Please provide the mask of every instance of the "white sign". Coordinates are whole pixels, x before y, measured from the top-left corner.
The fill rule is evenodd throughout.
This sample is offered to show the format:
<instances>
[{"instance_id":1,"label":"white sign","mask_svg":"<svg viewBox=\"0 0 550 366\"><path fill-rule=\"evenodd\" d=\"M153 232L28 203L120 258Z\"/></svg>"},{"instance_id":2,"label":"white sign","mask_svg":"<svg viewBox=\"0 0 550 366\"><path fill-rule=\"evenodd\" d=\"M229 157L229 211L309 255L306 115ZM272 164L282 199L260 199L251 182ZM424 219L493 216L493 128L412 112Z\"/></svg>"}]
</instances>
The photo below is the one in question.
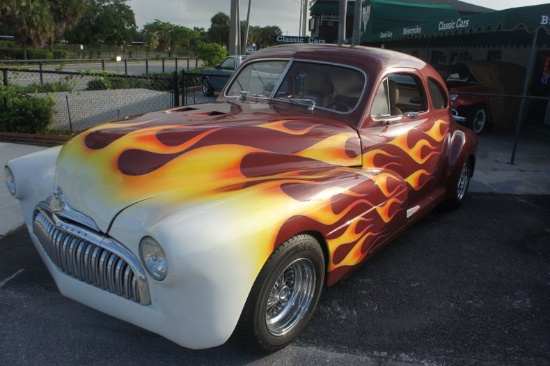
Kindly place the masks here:
<instances>
[{"instance_id":1,"label":"white sign","mask_svg":"<svg viewBox=\"0 0 550 366\"><path fill-rule=\"evenodd\" d=\"M452 20L447 22L443 21L440 22L438 26L438 30L441 31L457 29L463 28L467 28L469 25L469 20L463 20L459 18L456 21Z\"/></svg>"}]
</instances>

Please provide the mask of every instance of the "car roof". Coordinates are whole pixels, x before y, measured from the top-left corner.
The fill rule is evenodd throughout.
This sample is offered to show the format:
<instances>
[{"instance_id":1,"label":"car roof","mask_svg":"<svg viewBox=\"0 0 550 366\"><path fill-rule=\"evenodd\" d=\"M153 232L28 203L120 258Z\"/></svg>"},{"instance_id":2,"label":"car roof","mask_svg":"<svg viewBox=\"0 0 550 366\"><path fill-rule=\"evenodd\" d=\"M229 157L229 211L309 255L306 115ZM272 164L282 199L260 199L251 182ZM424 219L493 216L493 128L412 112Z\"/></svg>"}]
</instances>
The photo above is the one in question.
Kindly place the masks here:
<instances>
[{"instance_id":1,"label":"car roof","mask_svg":"<svg viewBox=\"0 0 550 366\"><path fill-rule=\"evenodd\" d=\"M378 70L390 67L395 67L412 68L420 70L426 67L426 62L415 57L395 51L372 47L328 44L289 44L261 49L248 57L247 61L252 61L261 58L290 58L340 63L355 66L362 69L374 69Z\"/></svg>"}]
</instances>

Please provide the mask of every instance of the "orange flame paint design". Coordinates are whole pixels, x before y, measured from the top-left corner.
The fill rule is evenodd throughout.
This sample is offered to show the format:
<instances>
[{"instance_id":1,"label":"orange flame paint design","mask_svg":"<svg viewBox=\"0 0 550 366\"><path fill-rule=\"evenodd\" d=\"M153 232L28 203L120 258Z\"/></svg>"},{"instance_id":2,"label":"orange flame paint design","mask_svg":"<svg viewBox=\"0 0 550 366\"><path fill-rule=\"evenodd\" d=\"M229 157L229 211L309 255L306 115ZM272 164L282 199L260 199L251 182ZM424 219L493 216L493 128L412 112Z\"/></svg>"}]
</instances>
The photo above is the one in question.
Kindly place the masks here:
<instances>
[{"instance_id":1,"label":"orange flame paint design","mask_svg":"<svg viewBox=\"0 0 550 366\"><path fill-rule=\"evenodd\" d=\"M227 127L220 123L200 125L176 125L155 120L100 125L73 139L64 149L61 158L69 168L60 173L59 179L70 182L76 176L86 175L88 194L101 208L116 204L123 207L139 200L168 193L170 204L175 207L200 198L205 202L225 199L235 214L264 207L270 217L247 248L270 239L274 245L296 233L295 222L299 222L302 230L314 230L323 234L327 241L330 254L329 271L344 269L357 265L368 255L370 249L390 234L388 225L404 215L407 193L405 181L393 172L394 168L412 166L405 158L417 165L407 176L406 183L418 191L432 174L425 163L440 153L438 142L442 141L449 126L442 120L428 132L414 131L426 136L409 148L407 136L397 137L372 151L361 154L357 134L351 129L292 120L257 123L248 121ZM256 260L262 265L274 248L266 246ZM362 162L364 167L381 169L373 176L356 168ZM242 200L227 200L233 193L245 191Z\"/></svg>"}]
</instances>

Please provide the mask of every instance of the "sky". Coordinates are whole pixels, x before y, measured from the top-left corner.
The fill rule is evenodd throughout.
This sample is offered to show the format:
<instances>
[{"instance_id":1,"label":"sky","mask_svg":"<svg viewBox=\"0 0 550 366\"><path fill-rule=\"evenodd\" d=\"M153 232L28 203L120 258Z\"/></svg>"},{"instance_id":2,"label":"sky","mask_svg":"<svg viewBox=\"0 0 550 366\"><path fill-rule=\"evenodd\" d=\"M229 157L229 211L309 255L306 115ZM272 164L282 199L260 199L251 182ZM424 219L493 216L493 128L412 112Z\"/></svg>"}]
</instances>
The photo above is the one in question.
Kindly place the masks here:
<instances>
[{"instance_id":1,"label":"sky","mask_svg":"<svg viewBox=\"0 0 550 366\"><path fill-rule=\"evenodd\" d=\"M153 22L157 19L164 22L168 22L190 28L201 27L207 30L211 25L210 19L218 12L230 13L230 0L129 0L127 4L133 9L139 29L145 24ZM250 19L250 24L254 26L263 26L275 25L280 27L284 35L298 35L300 27L300 12L302 0L252 0ZM542 4L547 4L548 0L471 0L465 2L498 10L509 8ZM240 20L245 20L249 0L240 0ZM405 2L407 0L398 0Z\"/></svg>"}]
</instances>

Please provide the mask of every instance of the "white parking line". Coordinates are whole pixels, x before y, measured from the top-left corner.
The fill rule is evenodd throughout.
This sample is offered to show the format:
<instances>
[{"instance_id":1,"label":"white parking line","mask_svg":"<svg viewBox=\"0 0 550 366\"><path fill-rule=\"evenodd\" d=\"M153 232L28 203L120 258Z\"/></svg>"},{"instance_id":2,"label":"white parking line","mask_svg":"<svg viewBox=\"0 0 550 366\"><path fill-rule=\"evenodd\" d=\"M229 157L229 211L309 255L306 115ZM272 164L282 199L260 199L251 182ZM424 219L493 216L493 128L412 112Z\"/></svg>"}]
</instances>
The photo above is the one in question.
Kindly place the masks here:
<instances>
[{"instance_id":1,"label":"white parking line","mask_svg":"<svg viewBox=\"0 0 550 366\"><path fill-rule=\"evenodd\" d=\"M9 277L1 281L0 282L0 288L1 290L3 286L11 280L15 278L18 275L24 271L24 269L20 269L20 270L16 272L16 273Z\"/></svg>"}]
</instances>

